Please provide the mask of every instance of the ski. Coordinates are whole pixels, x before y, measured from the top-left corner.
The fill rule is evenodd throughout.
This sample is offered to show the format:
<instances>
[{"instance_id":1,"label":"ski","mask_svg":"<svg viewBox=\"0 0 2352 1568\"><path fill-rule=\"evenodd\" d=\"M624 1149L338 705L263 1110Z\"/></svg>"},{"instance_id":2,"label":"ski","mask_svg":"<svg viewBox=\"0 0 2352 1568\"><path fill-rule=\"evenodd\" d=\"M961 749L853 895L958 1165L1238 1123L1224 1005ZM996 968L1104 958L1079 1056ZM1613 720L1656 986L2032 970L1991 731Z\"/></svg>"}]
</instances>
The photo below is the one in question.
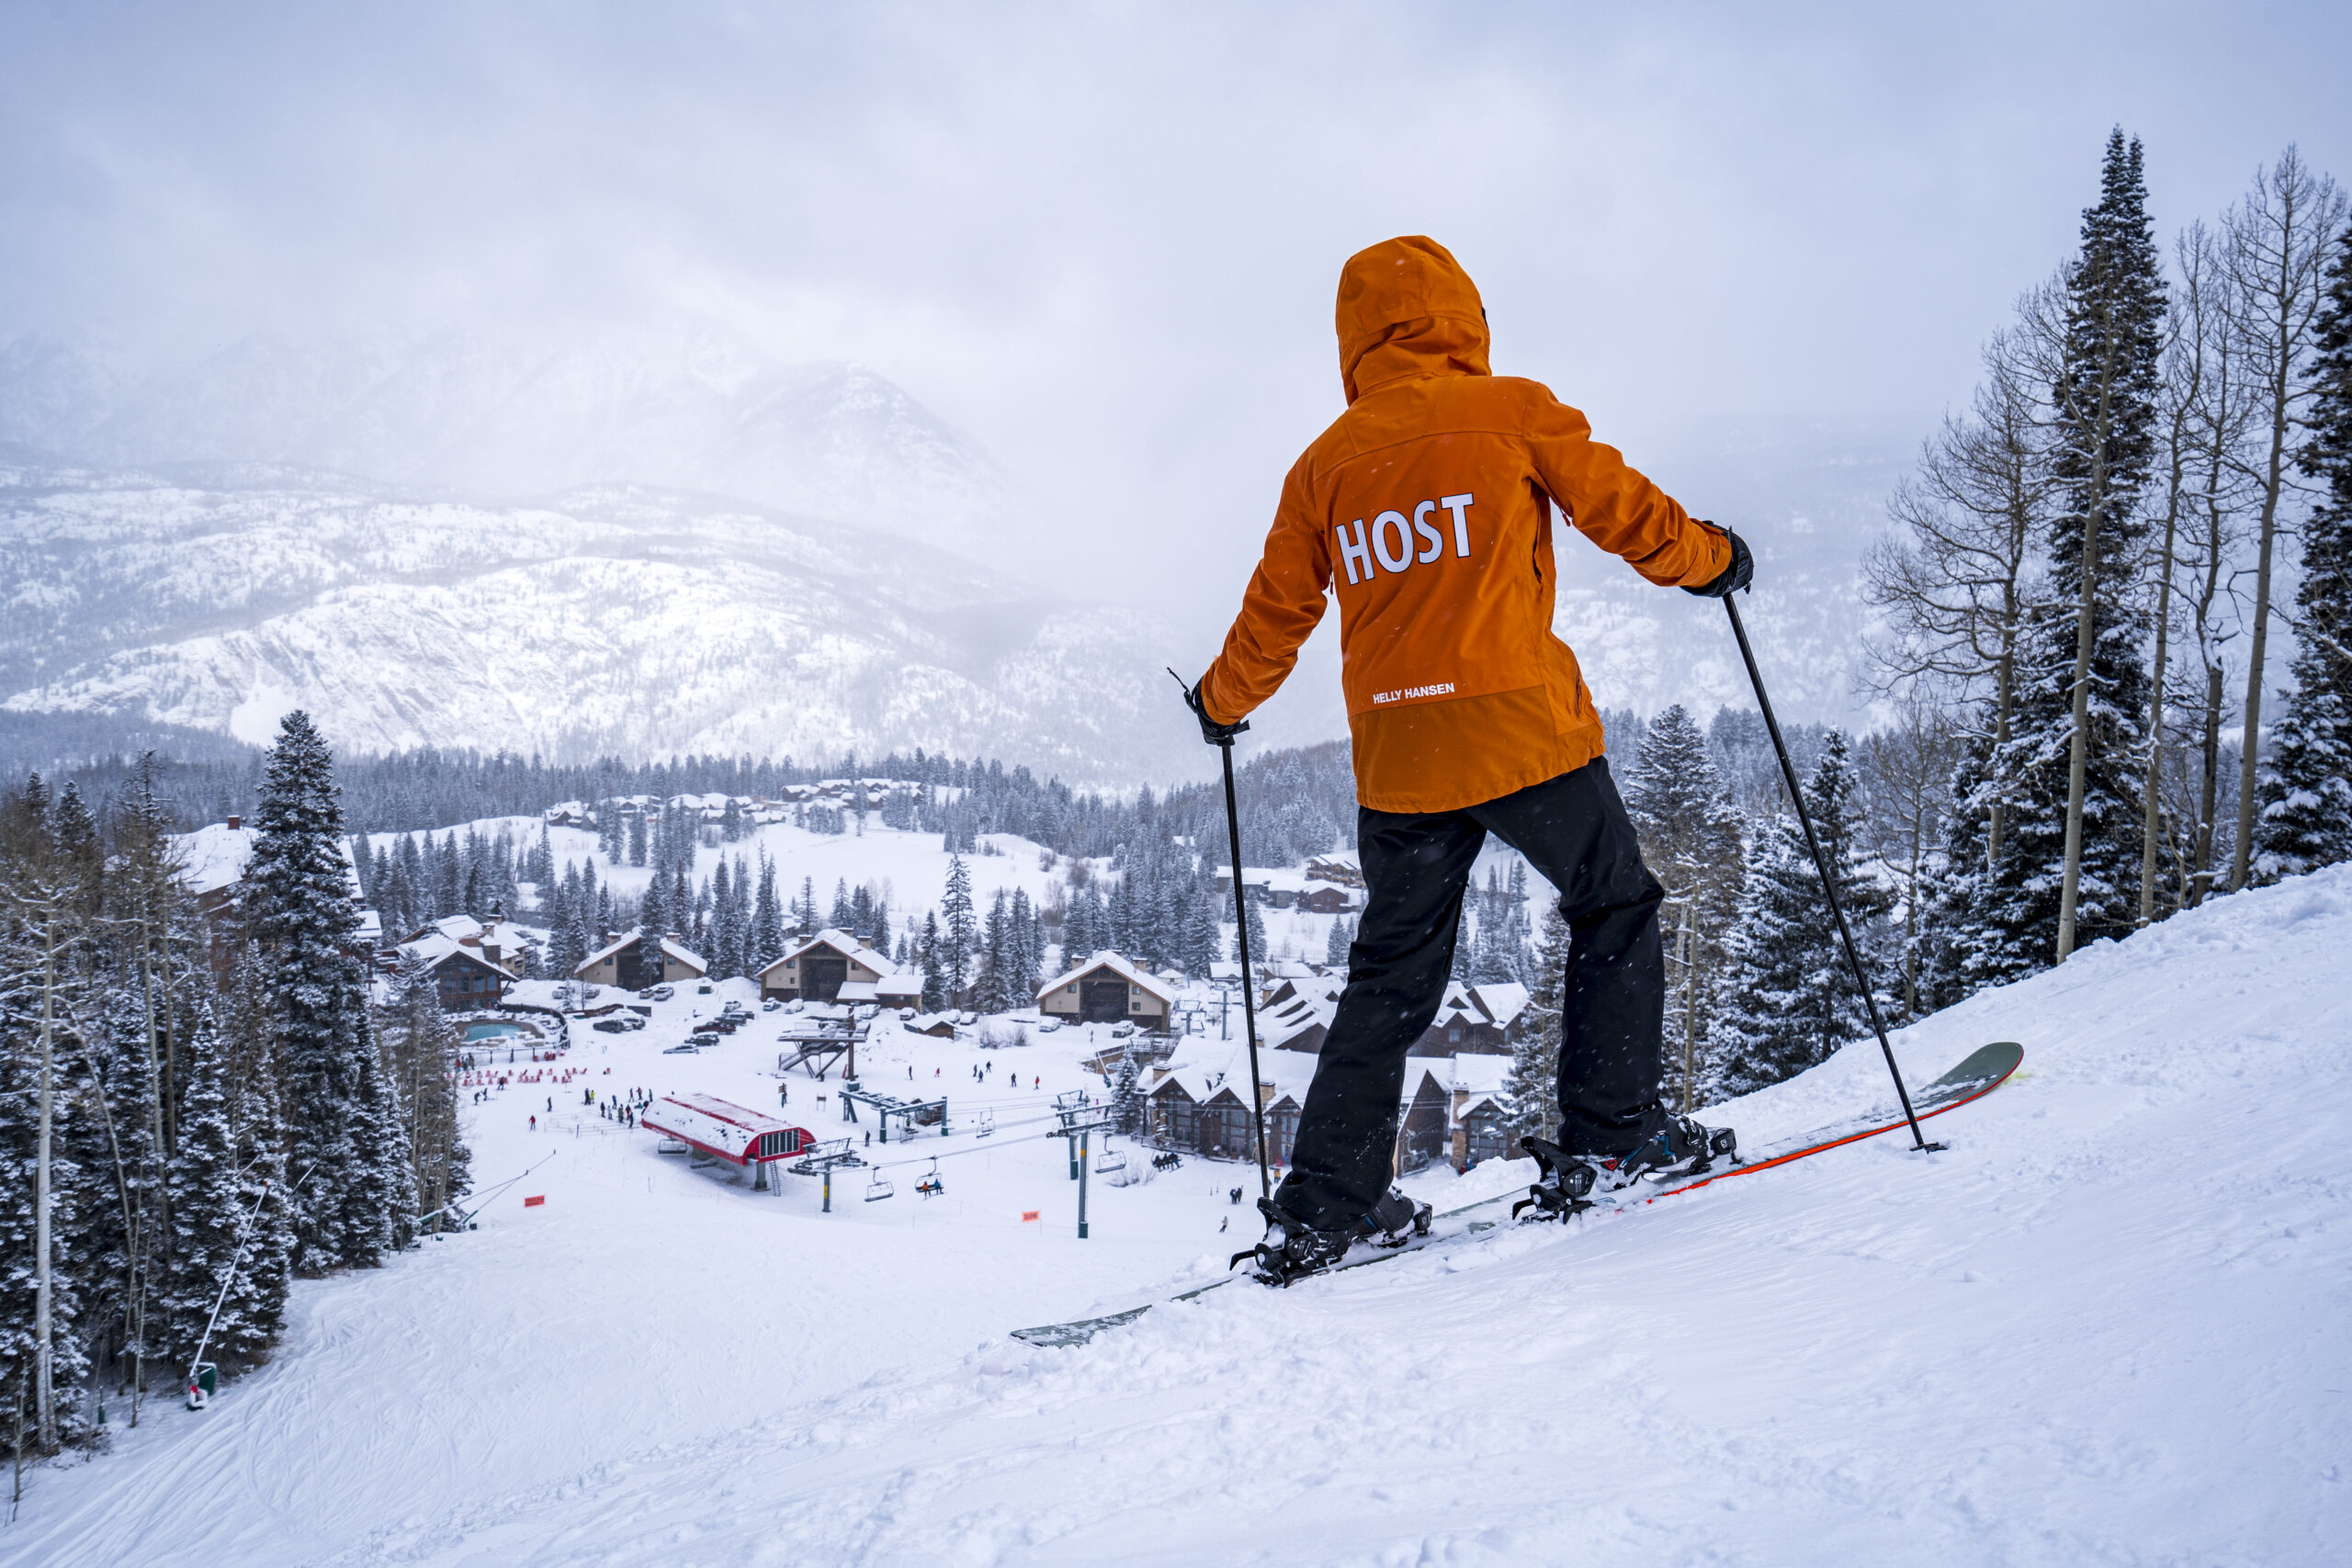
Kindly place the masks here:
<instances>
[{"instance_id":1,"label":"ski","mask_svg":"<svg viewBox=\"0 0 2352 1568\"><path fill-rule=\"evenodd\" d=\"M1734 1164L1676 1176L1664 1185L1640 1183L1612 1191L1570 1213L1599 1209L1622 1213L1724 1180L1781 1167L1817 1154L1907 1127L1898 1107L1881 1107L1734 1156ZM1984 1097L2010 1078L2022 1061L2023 1047L2014 1042L1984 1045L1920 1089L1912 1105L1918 1121L1943 1114ZM1517 1189L1434 1215L1430 1234L1345 1261L1308 1278L1317 1278L1362 1269L1478 1235L1508 1223L1500 1218L1467 1218L1484 1210L1519 1199ZM1098 1334L1135 1322L1158 1305L1188 1302L1253 1276L1229 1275L1172 1296L1093 1317L1012 1330L1012 1337L1035 1347L1058 1348L1083 1346Z\"/></svg>"}]
</instances>

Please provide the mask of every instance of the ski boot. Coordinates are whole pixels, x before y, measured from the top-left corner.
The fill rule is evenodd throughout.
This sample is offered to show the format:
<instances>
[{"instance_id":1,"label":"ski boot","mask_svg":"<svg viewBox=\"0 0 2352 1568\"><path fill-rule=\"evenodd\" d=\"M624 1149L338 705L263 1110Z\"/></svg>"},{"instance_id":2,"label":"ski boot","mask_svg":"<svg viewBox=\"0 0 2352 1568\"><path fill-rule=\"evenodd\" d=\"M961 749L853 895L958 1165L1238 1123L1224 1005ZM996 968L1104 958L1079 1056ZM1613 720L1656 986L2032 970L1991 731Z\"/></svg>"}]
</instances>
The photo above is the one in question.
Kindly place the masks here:
<instances>
[{"instance_id":1,"label":"ski boot","mask_svg":"<svg viewBox=\"0 0 2352 1568\"><path fill-rule=\"evenodd\" d=\"M1395 1248L1430 1232L1432 1208L1391 1188L1368 1213L1351 1224L1328 1230L1311 1229L1267 1198L1257 1201L1269 1228L1258 1247L1233 1255L1228 1269L1250 1260L1255 1277L1262 1282L1285 1287L1296 1280L1336 1268L1357 1240L1369 1240L1375 1246Z\"/></svg>"},{"instance_id":2,"label":"ski boot","mask_svg":"<svg viewBox=\"0 0 2352 1568\"><path fill-rule=\"evenodd\" d=\"M1736 1164L1736 1134L1730 1129L1709 1129L1686 1117L1669 1114L1661 1129L1633 1150L1616 1156L1573 1156L1555 1143L1532 1136L1521 1138L1522 1150L1536 1159L1542 1171L1529 1196L1512 1206L1513 1219L1531 1207L1539 1210L1538 1219L1564 1219L1593 1205L1593 1193L1619 1190L1645 1179L1661 1183L1679 1177L1704 1174L1719 1158Z\"/></svg>"},{"instance_id":3,"label":"ski boot","mask_svg":"<svg viewBox=\"0 0 2352 1568\"><path fill-rule=\"evenodd\" d=\"M1732 1128L1710 1129L1687 1117L1669 1113L1663 1127L1634 1149L1616 1157L1616 1165L1628 1180L1645 1179L1659 1184L1680 1177L1699 1175L1712 1169L1718 1159L1736 1164L1736 1138Z\"/></svg>"}]
</instances>

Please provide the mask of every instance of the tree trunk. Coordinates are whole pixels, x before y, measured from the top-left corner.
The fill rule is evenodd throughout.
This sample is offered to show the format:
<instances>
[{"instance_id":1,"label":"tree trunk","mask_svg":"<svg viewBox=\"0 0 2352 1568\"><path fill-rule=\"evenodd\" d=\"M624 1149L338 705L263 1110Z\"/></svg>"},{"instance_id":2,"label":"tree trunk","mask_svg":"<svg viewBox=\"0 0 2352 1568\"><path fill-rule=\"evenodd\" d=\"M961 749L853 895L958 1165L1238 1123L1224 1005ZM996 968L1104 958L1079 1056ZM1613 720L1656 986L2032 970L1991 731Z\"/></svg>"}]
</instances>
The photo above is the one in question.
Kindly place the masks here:
<instances>
[{"instance_id":1,"label":"tree trunk","mask_svg":"<svg viewBox=\"0 0 2352 1568\"><path fill-rule=\"evenodd\" d=\"M55 973L55 909L44 910L43 995L40 1043L36 1172L35 1320L36 1359L35 1393L37 1439L45 1452L55 1449L57 1433L52 1384L53 1359L51 1231L53 1095L52 1087Z\"/></svg>"},{"instance_id":2,"label":"tree trunk","mask_svg":"<svg viewBox=\"0 0 2352 1568\"><path fill-rule=\"evenodd\" d=\"M2218 662L2207 663L2207 689L2202 728L2202 776L2196 852L2196 868L2189 902L2189 908L2199 907L2211 888L2213 877L2212 862L2217 813L2218 750L2224 690L2224 672Z\"/></svg>"},{"instance_id":3,"label":"tree trunk","mask_svg":"<svg viewBox=\"0 0 2352 1568\"><path fill-rule=\"evenodd\" d=\"M2164 694L2168 672L2168 630L2177 514L2178 484L2175 482L2175 500L2167 504L2161 565L2148 736L2150 755L2143 796L2143 839L2138 924L2143 927L2153 921L2160 827L2161 761L2164 754L2163 733Z\"/></svg>"}]
</instances>

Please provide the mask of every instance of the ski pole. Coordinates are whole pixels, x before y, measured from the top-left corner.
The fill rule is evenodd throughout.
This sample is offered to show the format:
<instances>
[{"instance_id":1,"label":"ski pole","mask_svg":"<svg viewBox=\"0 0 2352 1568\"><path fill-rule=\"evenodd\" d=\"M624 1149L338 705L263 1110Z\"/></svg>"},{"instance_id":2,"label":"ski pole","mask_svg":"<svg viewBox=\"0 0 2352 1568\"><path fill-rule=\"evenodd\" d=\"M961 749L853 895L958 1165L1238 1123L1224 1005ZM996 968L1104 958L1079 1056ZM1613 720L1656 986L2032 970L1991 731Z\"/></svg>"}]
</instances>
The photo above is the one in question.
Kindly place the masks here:
<instances>
[{"instance_id":1,"label":"ski pole","mask_svg":"<svg viewBox=\"0 0 2352 1568\"><path fill-rule=\"evenodd\" d=\"M1723 599L1792 802L1817 871L1844 949L1914 1138L1917 1153L1946 1149L1945 1143L1928 1143L1921 1133L1872 990L1839 900L1831 870L1805 806L1799 781L1769 698L1733 595L1726 593Z\"/></svg>"},{"instance_id":2,"label":"ski pole","mask_svg":"<svg viewBox=\"0 0 2352 1568\"><path fill-rule=\"evenodd\" d=\"M1253 1117L1256 1128L1255 1149L1262 1198L1271 1198L1261 1077L1254 1023L1254 1000L1247 931L1246 907L1232 751L1232 738L1227 735L1217 741L1222 756L1224 793L1230 850L1237 922L1237 946L1245 1013L1245 1029L1251 1077ZM1170 672L1182 688L1185 682L1171 669Z\"/></svg>"}]
</instances>

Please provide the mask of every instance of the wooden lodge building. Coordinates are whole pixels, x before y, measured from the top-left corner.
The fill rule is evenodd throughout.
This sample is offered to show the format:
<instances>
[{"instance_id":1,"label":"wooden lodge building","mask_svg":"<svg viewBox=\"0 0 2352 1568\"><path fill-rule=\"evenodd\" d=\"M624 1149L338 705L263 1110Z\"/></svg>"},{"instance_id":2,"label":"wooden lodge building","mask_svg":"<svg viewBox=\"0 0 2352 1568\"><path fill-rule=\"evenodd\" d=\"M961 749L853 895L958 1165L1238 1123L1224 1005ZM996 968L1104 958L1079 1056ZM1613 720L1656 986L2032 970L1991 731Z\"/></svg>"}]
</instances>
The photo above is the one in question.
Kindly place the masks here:
<instances>
[{"instance_id":1,"label":"wooden lodge building","mask_svg":"<svg viewBox=\"0 0 2352 1568\"><path fill-rule=\"evenodd\" d=\"M1169 1031L1177 995L1172 987L1130 963L1114 951L1103 950L1039 989L1035 1002L1041 1013L1060 1022L1129 1022L1156 1033Z\"/></svg>"},{"instance_id":2,"label":"wooden lodge building","mask_svg":"<svg viewBox=\"0 0 2352 1568\"><path fill-rule=\"evenodd\" d=\"M889 957L839 929L828 928L798 942L757 975L763 999L875 1004L890 1007L920 1006L922 995L920 974L900 974Z\"/></svg>"},{"instance_id":3,"label":"wooden lodge building","mask_svg":"<svg viewBox=\"0 0 2352 1568\"><path fill-rule=\"evenodd\" d=\"M642 950L642 930L634 928L617 936L609 936L573 970L573 978L592 984L612 986L635 992L660 983L681 984L702 979L707 974L707 965L701 956L684 946L674 935L665 935L661 942L659 964L648 962Z\"/></svg>"},{"instance_id":4,"label":"wooden lodge building","mask_svg":"<svg viewBox=\"0 0 2352 1568\"><path fill-rule=\"evenodd\" d=\"M1399 1175L1443 1159L1459 1171L1487 1159L1511 1157L1503 1083L1510 1062L1507 1056L1482 1054L1454 1057L1408 1057L1394 1156ZM1254 1160L1249 1085L1199 1063L1179 1063L1162 1070L1146 1093L1145 1136L1157 1146L1207 1158ZM1272 1077L1259 1087L1266 1112L1267 1155L1271 1164L1289 1163L1310 1073L1293 1063L1268 1064L1261 1060Z\"/></svg>"},{"instance_id":5,"label":"wooden lodge building","mask_svg":"<svg viewBox=\"0 0 2352 1568\"><path fill-rule=\"evenodd\" d=\"M429 923L406 935L388 957L397 964L421 963L434 979L440 1005L446 1011L461 1011L495 1006L503 999L509 986L525 976L524 942L519 931L501 919L484 922L464 915L451 915Z\"/></svg>"}]
</instances>

